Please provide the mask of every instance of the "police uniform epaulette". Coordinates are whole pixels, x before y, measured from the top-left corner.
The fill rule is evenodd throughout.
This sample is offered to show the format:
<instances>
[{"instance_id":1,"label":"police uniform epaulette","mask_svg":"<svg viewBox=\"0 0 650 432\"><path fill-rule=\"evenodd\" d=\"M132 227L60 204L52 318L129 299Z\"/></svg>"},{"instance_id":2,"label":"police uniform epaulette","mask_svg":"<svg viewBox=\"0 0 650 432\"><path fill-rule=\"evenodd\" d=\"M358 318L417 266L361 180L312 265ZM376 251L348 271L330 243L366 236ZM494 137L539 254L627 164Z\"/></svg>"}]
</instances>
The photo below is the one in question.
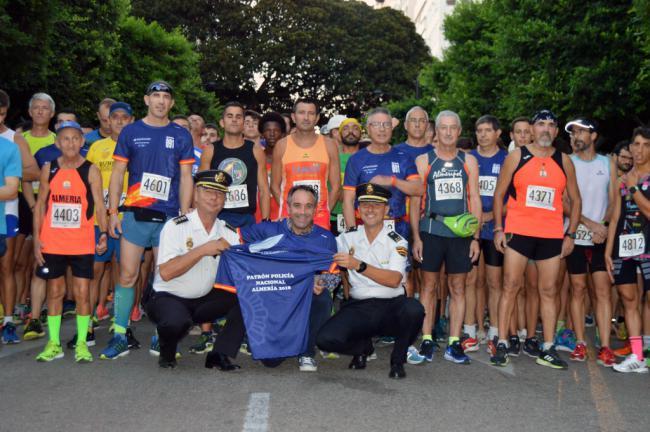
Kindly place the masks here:
<instances>
[{"instance_id":1,"label":"police uniform epaulette","mask_svg":"<svg viewBox=\"0 0 650 432\"><path fill-rule=\"evenodd\" d=\"M227 222L225 222L225 227L229 229L235 233L237 233L237 228Z\"/></svg>"},{"instance_id":2,"label":"police uniform epaulette","mask_svg":"<svg viewBox=\"0 0 650 432\"><path fill-rule=\"evenodd\" d=\"M354 232L358 231L357 230L357 226L352 227L348 228L345 231L345 233Z\"/></svg>"},{"instance_id":3,"label":"police uniform epaulette","mask_svg":"<svg viewBox=\"0 0 650 432\"><path fill-rule=\"evenodd\" d=\"M180 215L180 216L173 218L173 220L176 225L184 223L189 221L188 217L185 215Z\"/></svg>"},{"instance_id":4,"label":"police uniform epaulette","mask_svg":"<svg viewBox=\"0 0 650 432\"><path fill-rule=\"evenodd\" d=\"M388 233L389 239L390 237L393 241L398 242L404 238L401 235L394 231L392 231Z\"/></svg>"}]
</instances>

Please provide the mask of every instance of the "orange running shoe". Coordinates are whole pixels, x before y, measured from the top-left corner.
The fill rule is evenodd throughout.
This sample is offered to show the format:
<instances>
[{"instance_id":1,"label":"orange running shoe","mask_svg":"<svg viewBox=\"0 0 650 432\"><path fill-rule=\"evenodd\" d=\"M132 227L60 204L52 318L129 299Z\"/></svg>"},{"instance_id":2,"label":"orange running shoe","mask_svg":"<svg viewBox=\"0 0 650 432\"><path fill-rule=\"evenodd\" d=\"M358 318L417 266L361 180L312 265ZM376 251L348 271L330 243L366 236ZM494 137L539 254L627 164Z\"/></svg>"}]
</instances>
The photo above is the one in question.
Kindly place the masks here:
<instances>
[{"instance_id":1,"label":"orange running shoe","mask_svg":"<svg viewBox=\"0 0 650 432\"><path fill-rule=\"evenodd\" d=\"M597 363L605 367L612 367L616 363L615 359L615 355L609 347L602 347L599 351L597 358Z\"/></svg>"},{"instance_id":2,"label":"orange running shoe","mask_svg":"<svg viewBox=\"0 0 650 432\"><path fill-rule=\"evenodd\" d=\"M613 351L614 355L618 357L622 357L624 358L630 355L632 352L630 343L627 341L624 346L618 349L614 350Z\"/></svg>"},{"instance_id":3,"label":"orange running shoe","mask_svg":"<svg viewBox=\"0 0 650 432\"><path fill-rule=\"evenodd\" d=\"M108 319L110 316L109 312L105 305L98 305L96 309L96 315L98 320L101 321Z\"/></svg>"},{"instance_id":4,"label":"orange running shoe","mask_svg":"<svg viewBox=\"0 0 650 432\"><path fill-rule=\"evenodd\" d=\"M575 348L573 352L570 355L570 359L573 361L578 361L583 362L586 360L587 354L586 345L583 343L578 343Z\"/></svg>"}]
</instances>

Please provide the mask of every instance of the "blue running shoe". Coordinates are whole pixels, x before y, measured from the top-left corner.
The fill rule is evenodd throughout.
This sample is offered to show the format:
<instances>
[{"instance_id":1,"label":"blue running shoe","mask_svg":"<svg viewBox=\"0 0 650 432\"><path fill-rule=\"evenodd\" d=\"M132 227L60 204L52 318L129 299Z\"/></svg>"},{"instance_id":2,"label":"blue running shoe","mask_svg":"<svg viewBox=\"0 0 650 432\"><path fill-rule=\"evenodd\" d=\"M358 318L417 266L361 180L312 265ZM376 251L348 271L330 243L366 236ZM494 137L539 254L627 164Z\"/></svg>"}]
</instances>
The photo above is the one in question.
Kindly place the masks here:
<instances>
[{"instance_id":1,"label":"blue running shoe","mask_svg":"<svg viewBox=\"0 0 650 432\"><path fill-rule=\"evenodd\" d=\"M572 352L575 350L576 344L576 340L575 335L573 331L569 329L565 329L560 333L556 334L554 341L554 344L557 350L561 351Z\"/></svg>"},{"instance_id":2,"label":"blue running shoe","mask_svg":"<svg viewBox=\"0 0 650 432\"><path fill-rule=\"evenodd\" d=\"M407 363L415 365L420 364L424 362L425 360L425 356L421 355L416 347L410 345L407 351Z\"/></svg>"},{"instance_id":3,"label":"blue running shoe","mask_svg":"<svg viewBox=\"0 0 650 432\"><path fill-rule=\"evenodd\" d=\"M382 337L380 337L376 344L379 346L388 346L394 344L395 340L395 338L394 337L384 336Z\"/></svg>"},{"instance_id":4,"label":"blue running shoe","mask_svg":"<svg viewBox=\"0 0 650 432\"><path fill-rule=\"evenodd\" d=\"M16 335L16 327L14 323L10 322L5 324L2 332L2 344L17 344L21 342L20 338Z\"/></svg>"},{"instance_id":5,"label":"blue running shoe","mask_svg":"<svg viewBox=\"0 0 650 432\"><path fill-rule=\"evenodd\" d=\"M428 340L424 340L421 344L419 354L423 357L429 362L432 362L434 352L440 349L437 342L432 341Z\"/></svg>"},{"instance_id":6,"label":"blue running shoe","mask_svg":"<svg viewBox=\"0 0 650 432\"><path fill-rule=\"evenodd\" d=\"M154 334L151 339L151 343L149 351L150 354L154 356L159 357L160 355L160 348L159 339L157 334ZM183 356L181 352L177 350L177 351L174 358L179 359Z\"/></svg>"},{"instance_id":7,"label":"blue running shoe","mask_svg":"<svg viewBox=\"0 0 650 432\"><path fill-rule=\"evenodd\" d=\"M109 342L107 347L100 353L100 359L108 359L113 360L118 358L129 354L128 342L126 336L122 334L115 333Z\"/></svg>"},{"instance_id":8,"label":"blue running shoe","mask_svg":"<svg viewBox=\"0 0 650 432\"><path fill-rule=\"evenodd\" d=\"M455 341L454 343L448 346L444 354L444 359L452 362L458 364L470 364L471 360L464 352L461 346L459 341Z\"/></svg>"}]
</instances>

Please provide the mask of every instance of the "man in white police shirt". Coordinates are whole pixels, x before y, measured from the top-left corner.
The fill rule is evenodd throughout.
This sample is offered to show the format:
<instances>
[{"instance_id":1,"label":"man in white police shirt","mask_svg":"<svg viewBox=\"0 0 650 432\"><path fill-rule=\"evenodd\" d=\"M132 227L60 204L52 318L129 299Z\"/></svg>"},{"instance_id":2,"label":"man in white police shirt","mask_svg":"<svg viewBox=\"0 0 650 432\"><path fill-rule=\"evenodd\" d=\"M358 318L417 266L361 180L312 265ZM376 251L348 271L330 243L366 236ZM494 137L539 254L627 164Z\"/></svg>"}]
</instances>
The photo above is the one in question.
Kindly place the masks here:
<instances>
[{"instance_id":1,"label":"man in white police shirt","mask_svg":"<svg viewBox=\"0 0 650 432\"><path fill-rule=\"evenodd\" d=\"M402 236L384 227L383 220L389 209L388 202L391 196L390 190L376 184L368 183L357 186L356 191L359 211L363 225L342 234L337 239L338 252L334 257L334 262L342 268L347 268L350 285L349 299L337 314L330 318L320 331L317 338L317 345L324 351L353 355L349 369L365 369L367 357L374 351L370 337L377 335L396 337L391 357L389 378L402 378L406 376L403 365L406 361L407 348L417 337L425 315L424 308L417 300L405 296L404 284L408 250L408 243Z\"/></svg>"},{"instance_id":2,"label":"man in white police shirt","mask_svg":"<svg viewBox=\"0 0 650 432\"><path fill-rule=\"evenodd\" d=\"M147 312L157 327L160 345L159 367L174 369L177 344L187 333L193 323L211 322L224 315L229 321L234 314L240 317L236 294L212 288L222 252L231 245L239 243L239 236L236 230L217 217L224 205L226 194L233 179L227 173L217 170L208 170L196 173L194 191L195 209L188 214L171 219L166 222L160 234L160 243L153 286L153 293L146 306Z\"/></svg>"}]
</instances>

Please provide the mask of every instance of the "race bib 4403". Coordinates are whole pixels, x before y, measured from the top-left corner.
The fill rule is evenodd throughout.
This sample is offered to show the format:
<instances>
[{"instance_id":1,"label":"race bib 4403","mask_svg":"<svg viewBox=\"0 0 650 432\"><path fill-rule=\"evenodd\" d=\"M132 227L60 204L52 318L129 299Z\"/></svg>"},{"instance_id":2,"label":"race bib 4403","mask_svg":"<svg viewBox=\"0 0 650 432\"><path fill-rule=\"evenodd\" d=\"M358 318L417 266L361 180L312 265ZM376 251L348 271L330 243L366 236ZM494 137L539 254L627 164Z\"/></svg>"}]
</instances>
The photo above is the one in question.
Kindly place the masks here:
<instances>
[{"instance_id":1,"label":"race bib 4403","mask_svg":"<svg viewBox=\"0 0 650 432\"><path fill-rule=\"evenodd\" d=\"M81 220L82 204L72 204L52 203L51 221L50 226L53 228L62 228L69 229L80 228L81 224Z\"/></svg>"}]
</instances>

